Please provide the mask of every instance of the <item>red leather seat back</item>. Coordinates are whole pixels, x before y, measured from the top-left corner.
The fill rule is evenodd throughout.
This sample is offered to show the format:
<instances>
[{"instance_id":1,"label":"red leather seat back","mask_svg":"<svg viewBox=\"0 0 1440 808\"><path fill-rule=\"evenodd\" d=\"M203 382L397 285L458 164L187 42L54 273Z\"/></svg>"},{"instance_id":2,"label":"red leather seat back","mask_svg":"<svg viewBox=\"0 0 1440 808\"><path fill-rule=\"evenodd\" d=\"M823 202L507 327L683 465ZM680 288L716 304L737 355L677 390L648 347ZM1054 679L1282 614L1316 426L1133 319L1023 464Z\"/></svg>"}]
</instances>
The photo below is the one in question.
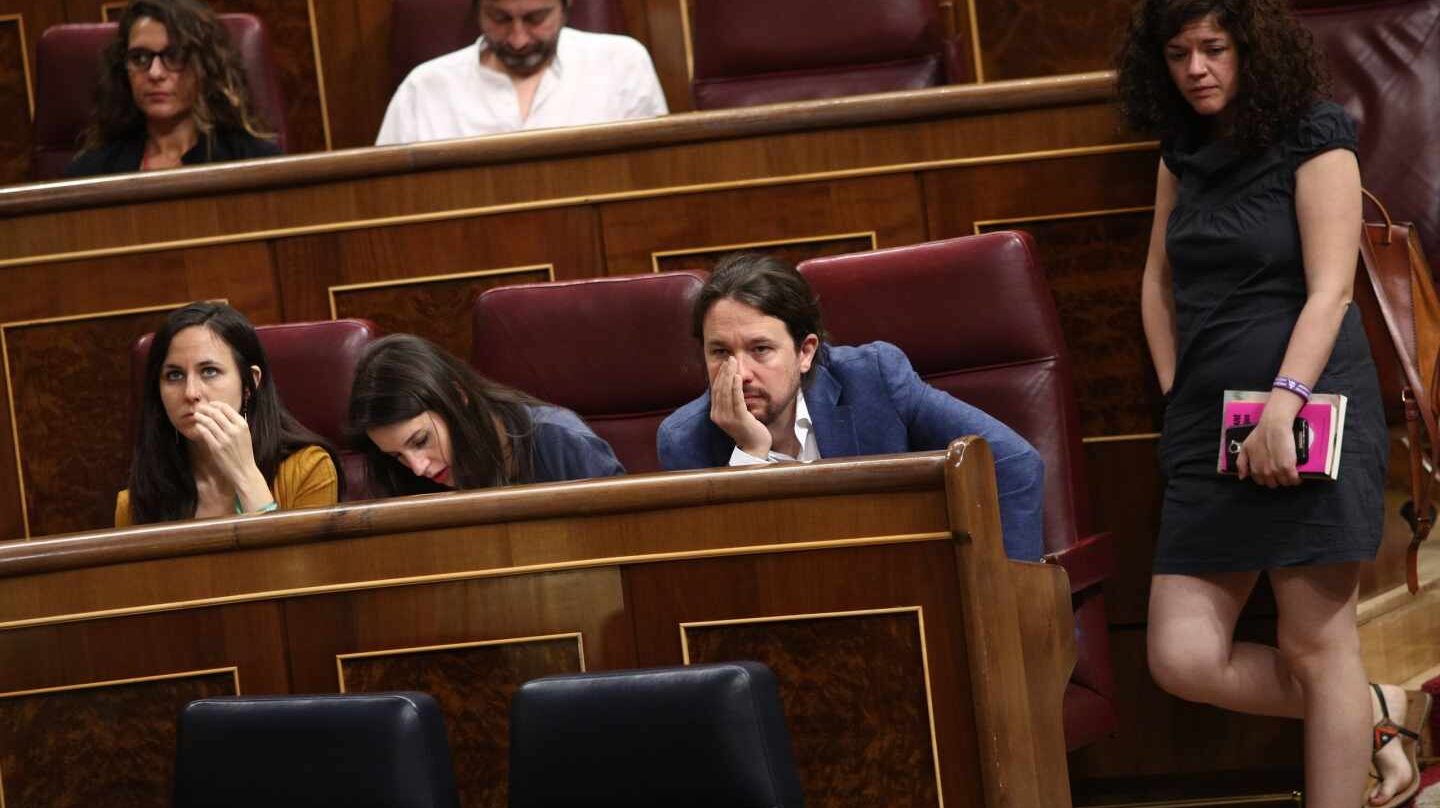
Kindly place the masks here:
<instances>
[{"instance_id":1,"label":"red leather seat back","mask_svg":"<svg viewBox=\"0 0 1440 808\"><path fill-rule=\"evenodd\" d=\"M38 181L63 176L63 171L78 150L83 132L89 121L94 104L101 52L117 35L118 23L52 25L42 35L37 46L34 140L30 177ZM284 150L287 139L285 105L266 30L258 18L249 14L224 14L219 16L246 71L254 108L277 136L276 143Z\"/></svg>"},{"instance_id":2,"label":"red leather seat back","mask_svg":"<svg viewBox=\"0 0 1440 808\"><path fill-rule=\"evenodd\" d=\"M472 0L393 0L390 33L391 89L396 88L414 67L426 61L467 46L476 41L480 35L478 20L471 12ZM628 30L621 0L573 0L567 23L569 27L599 33L627 34Z\"/></svg>"},{"instance_id":3,"label":"red leather seat back","mask_svg":"<svg viewBox=\"0 0 1440 808\"><path fill-rule=\"evenodd\" d=\"M855 345L882 339L900 346L923 379L1002 420L1030 441L1041 454L1046 464L1045 497L1046 552L1066 549L1090 531L1090 513L1083 472L1078 416L1072 393L1070 365L1049 285L1035 258L1033 244L1027 233L1003 232L803 262L800 268L819 298L824 320L834 344Z\"/></svg>"},{"instance_id":4,"label":"red leather seat back","mask_svg":"<svg viewBox=\"0 0 1440 808\"><path fill-rule=\"evenodd\" d=\"M480 295L475 304L472 363L481 374L578 413L611 447L630 473L659 471L655 433L663 418L705 390L706 378L700 347L690 337L690 304L703 283L703 276L691 271L493 288Z\"/></svg>"},{"instance_id":5,"label":"red leather seat back","mask_svg":"<svg viewBox=\"0 0 1440 808\"><path fill-rule=\"evenodd\" d=\"M356 366L366 347L380 335L378 327L368 320L347 319L343 320L258 326L256 330L266 354L276 390L283 404L300 423L331 442L341 453L347 484L346 500L364 499L369 489L364 483L364 457L358 452L344 451L348 444L345 432L351 390ZM133 343L130 362L132 383L130 418L132 435L137 428L144 384L145 366L154 334L146 334Z\"/></svg>"},{"instance_id":6,"label":"red leather seat back","mask_svg":"<svg viewBox=\"0 0 1440 808\"><path fill-rule=\"evenodd\" d=\"M1424 250L1433 263L1440 254L1440 150L1433 140L1440 117L1440 3L1435 0L1392 0L1302 11L1300 16L1328 57L1336 97L1358 121L1360 132L1359 157L1364 185L1381 199L1396 220L1416 223ZM1379 219L1377 212L1369 211L1369 218Z\"/></svg>"},{"instance_id":7,"label":"red leather seat back","mask_svg":"<svg viewBox=\"0 0 1440 808\"><path fill-rule=\"evenodd\" d=\"M935 0L789 0L779 4L764 0L695 0L692 32L694 65L693 90L697 109L712 109L930 87L945 83L945 55L942 29Z\"/></svg>"}]
</instances>

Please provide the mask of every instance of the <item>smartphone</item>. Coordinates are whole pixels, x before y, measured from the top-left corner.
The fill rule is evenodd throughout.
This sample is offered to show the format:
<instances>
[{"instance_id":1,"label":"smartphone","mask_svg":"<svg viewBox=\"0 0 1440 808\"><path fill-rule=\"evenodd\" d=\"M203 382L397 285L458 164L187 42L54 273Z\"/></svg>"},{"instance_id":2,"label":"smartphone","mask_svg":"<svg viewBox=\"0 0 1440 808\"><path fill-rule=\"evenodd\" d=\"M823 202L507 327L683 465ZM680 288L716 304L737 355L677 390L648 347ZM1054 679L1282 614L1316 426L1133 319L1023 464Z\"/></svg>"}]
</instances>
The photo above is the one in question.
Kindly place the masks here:
<instances>
[{"instance_id":1,"label":"smartphone","mask_svg":"<svg viewBox=\"0 0 1440 808\"><path fill-rule=\"evenodd\" d=\"M1255 428L1256 424L1246 424L1227 428L1225 432L1226 452L1225 471L1229 473L1237 473L1238 454L1243 443ZM1304 465L1308 460L1308 452L1311 441L1311 427L1304 418L1296 417L1292 425L1292 431L1294 436L1297 466Z\"/></svg>"}]
</instances>

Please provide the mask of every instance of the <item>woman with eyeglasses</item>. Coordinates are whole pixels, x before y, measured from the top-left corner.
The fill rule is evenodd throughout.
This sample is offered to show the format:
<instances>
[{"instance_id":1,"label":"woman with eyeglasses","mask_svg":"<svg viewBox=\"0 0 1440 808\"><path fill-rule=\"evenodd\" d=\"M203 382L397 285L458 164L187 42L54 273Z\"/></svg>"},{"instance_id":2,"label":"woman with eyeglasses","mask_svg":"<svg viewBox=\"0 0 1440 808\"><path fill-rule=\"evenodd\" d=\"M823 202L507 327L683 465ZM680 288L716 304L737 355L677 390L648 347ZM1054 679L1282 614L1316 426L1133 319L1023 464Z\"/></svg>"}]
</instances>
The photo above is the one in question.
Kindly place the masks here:
<instances>
[{"instance_id":1,"label":"woman with eyeglasses","mask_svg":"<svg viewBox=\"0 0 1440 808\"><path fill-rule=\"evenodd\" d=\"M81 151L64 172L72 177L172 168L188 165L276 155L282 153L252 107L245 72L230 44L225 28L212 11L196 0L135 0L127 6L119 22L118 35L102 56L97 102Z\"/></svg>"}]
</instances>

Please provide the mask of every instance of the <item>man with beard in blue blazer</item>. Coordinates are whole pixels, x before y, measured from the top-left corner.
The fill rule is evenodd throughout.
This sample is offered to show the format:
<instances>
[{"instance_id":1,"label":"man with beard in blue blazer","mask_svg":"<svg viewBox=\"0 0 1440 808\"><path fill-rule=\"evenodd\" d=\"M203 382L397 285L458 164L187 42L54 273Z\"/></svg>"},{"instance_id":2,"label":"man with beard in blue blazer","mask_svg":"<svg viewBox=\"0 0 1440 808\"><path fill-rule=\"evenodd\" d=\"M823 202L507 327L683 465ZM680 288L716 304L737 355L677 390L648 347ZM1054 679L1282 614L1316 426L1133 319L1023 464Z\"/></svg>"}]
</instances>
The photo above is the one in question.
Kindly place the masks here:
<instances>
[{"instance_id":1,"label":"man with beard in blue blazer","mask_svg":"<svg viewBox=\"0 0 1440 808\"><path fill-rule=\"evenodd\" d=\"M808 284L792 265L763 254L741 253L722 259L696 298L691 327L703 346L711 389L677 410L660 425L657 435L659 460L666 470L690 469L942 449L957 437L974 434L987 439L994 455L1005 551L1011 559L1039 560L1043 546L1043 463L1037 451L1005 424L920 380L901 349L882 341L856 347L827 345L818 305Z\"/></svg>"}]
</instances>

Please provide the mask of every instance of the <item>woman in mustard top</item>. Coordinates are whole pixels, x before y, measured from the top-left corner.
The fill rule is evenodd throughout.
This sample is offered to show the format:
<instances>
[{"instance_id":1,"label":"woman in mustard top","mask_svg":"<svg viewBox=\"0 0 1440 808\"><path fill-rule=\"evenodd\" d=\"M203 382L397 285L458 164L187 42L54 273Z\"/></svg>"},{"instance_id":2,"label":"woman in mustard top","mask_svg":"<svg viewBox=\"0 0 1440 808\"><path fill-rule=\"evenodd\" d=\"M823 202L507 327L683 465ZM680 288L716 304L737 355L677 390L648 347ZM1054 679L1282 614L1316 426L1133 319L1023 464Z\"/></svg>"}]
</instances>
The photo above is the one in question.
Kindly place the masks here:
<instances>
[{"instance_id":1,"label":"woman in mustard top","mask_svg":"<svg viewBox=\"0 0 1440 808\"><path fill-rule=\"evenodd\" d=\"M117 495L116 526L330 505L338 501L340 488L334 451L322 438L300 425L283 407L270 379L268 362L253 325L238 311L225 304L195 302L173 312L155 338L147 361L142 411L127 489Z\"/></svg>"}]
</instances>

